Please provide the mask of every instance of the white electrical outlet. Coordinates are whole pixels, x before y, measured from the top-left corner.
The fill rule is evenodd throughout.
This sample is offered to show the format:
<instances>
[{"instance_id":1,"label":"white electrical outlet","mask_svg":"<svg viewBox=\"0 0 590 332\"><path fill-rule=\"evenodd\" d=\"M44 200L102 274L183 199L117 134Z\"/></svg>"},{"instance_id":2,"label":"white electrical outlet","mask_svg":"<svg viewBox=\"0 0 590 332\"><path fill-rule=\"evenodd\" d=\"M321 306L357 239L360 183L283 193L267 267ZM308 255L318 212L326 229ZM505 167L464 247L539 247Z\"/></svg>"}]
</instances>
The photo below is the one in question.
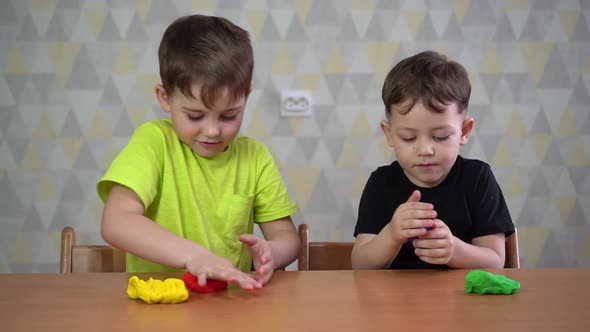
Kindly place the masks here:
<instances>
[{"instance_id":1,"label":"white electrical outlet","mask_svg":"<svg viewBox=\"0 0 590 332\"><path fill-rule=\"evenodd\" d=\"M289 117L294 116L312 116L313 107L312 96L311 91L307 90L282 90L281 93L281 115Z\"/></svg>"}]
</instances>

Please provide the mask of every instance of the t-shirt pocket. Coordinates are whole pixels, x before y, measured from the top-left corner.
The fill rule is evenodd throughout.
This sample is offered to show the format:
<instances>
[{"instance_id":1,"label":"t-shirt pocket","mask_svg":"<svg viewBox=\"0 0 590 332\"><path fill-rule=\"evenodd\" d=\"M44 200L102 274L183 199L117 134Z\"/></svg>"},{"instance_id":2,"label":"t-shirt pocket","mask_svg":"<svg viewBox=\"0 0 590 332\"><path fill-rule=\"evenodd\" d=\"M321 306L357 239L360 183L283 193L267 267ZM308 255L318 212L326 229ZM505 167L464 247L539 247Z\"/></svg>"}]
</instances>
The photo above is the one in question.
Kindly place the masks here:
<instances>
[{"instance_id":1,"label":"t-shirt pocket","mask_svg":"<svg viewBox=\"0 0 590 332\"><path fill-rule=\"evenodd\" d=\"M254 196L235 194L226 199L223 206L226 210L224 221L223 232L224 241L228 249L228 258L236 265L240 259L243 243L239 241L239 235L249 233L251 228L250 223L253 213L253 206Z\"/></svg>"}]
</instances>

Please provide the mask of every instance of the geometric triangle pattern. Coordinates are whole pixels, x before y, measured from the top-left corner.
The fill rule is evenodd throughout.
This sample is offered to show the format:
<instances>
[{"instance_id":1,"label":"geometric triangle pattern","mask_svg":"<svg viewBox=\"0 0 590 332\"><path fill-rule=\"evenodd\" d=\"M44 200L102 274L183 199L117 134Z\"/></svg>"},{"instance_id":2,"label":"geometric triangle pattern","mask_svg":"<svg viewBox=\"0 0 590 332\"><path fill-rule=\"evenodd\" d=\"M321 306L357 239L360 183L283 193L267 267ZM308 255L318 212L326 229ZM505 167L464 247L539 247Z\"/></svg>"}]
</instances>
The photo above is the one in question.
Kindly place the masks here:
<instances>
[{"instance_id":1,"label":"geometric triangle pattern","mask_svg":"<svg viewBox=\"0 0 590 332\"><path fill-rule=\"evenodd\" d=\"M468 144L462 148L461 155L490 163L507 199L513 220L518 228L523 267L590 266L590 30L590 6L588 1L509 1L504 5L493 0L436 2L436 6L420 1L250 1L92 1L83 6L77 1L5 1L0 14L0 272L57 272L60 230L69 225L77 228L80 242L102 243L99 230L102 204L95 191L95 184L141 122L165 117L154 100L153 85L159 82L157 48L165 27L180 15L199 13L226 17L250 32L255 55L254 86L248 102L241 133L259 139L269 147L300 210L292 217L296 223L309 223L311 240L351 241L360 197L368 176L376 168L395 159L378 126L384 114L380 93L385 74L401 59L427 49L437 50L466 66L473 86L469 113L475 120L475 129ZM314 114L304 118L283 118L279 113L280 91L287 89L305 89L313 91Z\"/></svg>"}]
</instances>

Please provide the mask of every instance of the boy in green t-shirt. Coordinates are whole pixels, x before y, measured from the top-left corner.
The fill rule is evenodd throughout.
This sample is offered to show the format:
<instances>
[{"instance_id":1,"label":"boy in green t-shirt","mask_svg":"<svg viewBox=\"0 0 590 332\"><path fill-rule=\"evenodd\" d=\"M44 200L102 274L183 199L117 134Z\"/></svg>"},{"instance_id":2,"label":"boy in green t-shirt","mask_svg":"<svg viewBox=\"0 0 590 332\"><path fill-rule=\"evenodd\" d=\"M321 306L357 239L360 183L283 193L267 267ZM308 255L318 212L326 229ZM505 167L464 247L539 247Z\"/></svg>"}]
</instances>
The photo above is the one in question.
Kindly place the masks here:
<instances>
[{"instance_id":1,"label":"boy in green t-shirt","mask_svg":"<svg viewBox=\"0 0 590 332\"><path fill-rule=\"evenodd\" d=\"M101 227L102 237L110 244L127 251L127 272L152 272L185 269L197 277L200 285L205 285L208 278L232 282L245 289L259 288L270 280L274 271L293 262L299 250L300 241L290 216L298 210L295 203L289 198L285 184L268 149L256 140L238 135L242 122L245 105L252 87L253 55L249 34L226 19L201 15L180 17L165 30L158 52L162 84L156 85L155 91L159 104L171 119L151 121L138 127L127 145L115 159L96 187L105 204ZM254 222L259 225L265 239L252 235ZM256 271L250 274L252 264Z\"/></svg>"}]
</instances>

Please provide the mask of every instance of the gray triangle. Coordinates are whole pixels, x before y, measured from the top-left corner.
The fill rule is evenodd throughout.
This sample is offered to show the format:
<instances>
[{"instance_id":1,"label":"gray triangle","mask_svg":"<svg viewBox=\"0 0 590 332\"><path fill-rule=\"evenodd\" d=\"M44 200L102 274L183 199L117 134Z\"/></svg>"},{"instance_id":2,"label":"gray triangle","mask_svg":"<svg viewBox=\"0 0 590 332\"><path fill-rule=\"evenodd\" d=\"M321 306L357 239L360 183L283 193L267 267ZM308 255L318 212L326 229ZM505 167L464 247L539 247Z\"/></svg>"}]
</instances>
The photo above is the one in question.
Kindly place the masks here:
<instances>
[{"instance_id":1,"label":"gray triangle","mask_svg":"<svg viewBox=\"0 0 590 332\"><path fill-rule=\"evenodd\" d=\"M520 37L519 40L524 41L533 41L544 40L550 26L547 22L551 22L553 14L554 13L533 12L528 17Z\"/></svg>"},{"instance_id":2,"label":"gray triangle","mask_svg":"<svg viewBox=\"0 0 590 332\"><path fill-rule=\"evenodd\" d=\"M464 41L464 36L461 28L460 27L459 23L458 23L455 15L451 15L449 19L449 21L445 30L442 36L441 40L445 41L460 42Z\"/></svg>"},{"instance_id":3,"label":"gray triangle","mask_svg":"<svg viewBox=\"0 0 590 332\"><path fill-rule=\"evenodd\" d=\"M22 27L18 37L18 40L27 41L36 41L40 40L40 35L34 23L30 14L29 14L27 15L26 15L22 22L21 27ZM0 17L0 22L4 22Z\"/></svg>"},{"instance_id":4,"label":"gray triangle","mask_svg":"<svg viewBox=\"0 0 590 332\"><path fill-rule=\"evenodd\" d=\"M176 7L172 5L167 1L151 1L151 7L145 20L143 24L161 24L167 26L180 16L176 9Z\"/></svg>"},{"instance_id":5,"label":"gray triangle","mask_svg":"<svg viewBox=\"0 0 590 332\"><path fill-rule=\"evenodd\" d=\"M496 21L493 10L489 5L488 1L472 1L466 11L463 18L462 24L466 26L475 26L479 27L486 26L496 26Z\"/></svg>"},{"instance_id":6,"label":"gray triangle","mask_svg":"<svg viewBox=\"0 0 590 332\"><path fill-rule=\"evenodd\" d=\"M564 160L563 160L558 144L554 141L556 140L552 140L552 141L546 152L545 157L543 160L542 164L546 166L554 165L555 166L564 164Z\"/></svg>"},{"instance_id":7,"label":"gray triangle","mask_svg":"<svg viewBox=\"0 0 590 332\"><path fill-rule=\"evenodd\" d=\"M372 93L379 92L378 97L380 98L380 90L376 85L374 77L372 74L349 74L349 81L352 85L355 92L358 97L359 102L364 104L365 102L369 101L368 93Z\"/></svg>"},{"instance_id":8,"label":"gray triangle","mask_svg":"<svg viewBox=\"0 0 590 332\"><path fill-rule=\"evenodd\" d=\"M97 161L91 153L90 148L87 142L84 142L82 146L80 147L80 151L77 160L73 163L73 168L77 169L84 168L88 168L95 169L98 163Z\"/></svg>"},{"instance_id":9,"label":"gray triangle","mask_svg":"<svg viewBox=\"0 0 590 332\"><path fill-rule=\"evenodd\" d=\"M567 221L567 227L583 226L585 227L589 226L588 222L581 207L581 204L587 204L587 202L581 202L581 198L577 198L575 204Z\"/></svg>"},{"instance_id":10,"label":"gray triangle","mask_svg":"<svg viewBox=\"0 0 590 332\"><path fill-rule=\"evenodd\" d=\"M364 160L368 152L368 148L375 139L373 136L369 137L368 136L366 137L353 137L349 138L349 141L358 160Z\"/></svg>"},{"instance_id":11,"label":"gray triangle","mask_svg":"<svg viewBox=\"0 0 590 332\"><path fill-rule=\"evenodd\" d=\"M217 7L214 14L216 16L225 18L232 22L239 22L241 19L243 11L239 9L225 8Z\"/></svg>"},{"instance_id":12,"label":"gray triangle","mask_svg":"<svg viewBox=\"0 0 590 332\"><path fill-rule=\"evenodd\" d=\"M538 84L538 88L555 88L570 89L572 85L571 80L566 70L562 70L566 67L560 53L556 48L554 48L546 65L545 66L543 74Z\"/></svg>"},{"instance_id":13,"label":"gray triangle","mask_svg":"<svg viewBox=\"0 0 590 332\"><path fill-rule=\"evenodd\" d=\"M586 167L571 166L566 168L575 188L577 194L581 194L584 195L590 193L590 188L584 188L584 184L588 182L587 179L590 179L590 173Z\"/></svg>"},{"instance_id":14,"label":"gray triangle","mask_svg":"<svg viewBox=\"0 0 590 332\"><path fill-rule=\"evenodd\" d=\"M586 105L590 104L590 97L588 93L588 89L585 85L584 82L581 77L580 78L576 84L569 100L569 104L574 105Z\"/></svg>"},{"instance_id":15,"label":"gray triangle","mask_svg":"<svg viewBox=\"0 0 590 332\"><path fill-rule=\"evenodd\" d=\"M28 274L33 272L33 264L10 264L9 266L9 270L13 273L24 274Z\"/></svg>"},{"instance_id":16,"label":"gray triangle","mask_svg":"<svg viewBox=\"0 0 590 332\"><path fill-rule=\"evenodd\" d=\"M285 40L289 42L307 42L309 39L304 27L301 24L297 18L293 18L295 19L292 19L287 31L286 35ZM276 31L276 26L275 29Z\"/></svg>"},{"instance_id":17,"label":"gray triangle","mask_svg":"<svg viewBox=\"0 0 590 332\"><path fill-rule=\"evenodd\" d=\"M62 15L58 12L56 12L50 22L48 26L47 32L45 38L47 40L67 41L70 40L70 35L73 30L69 30L64 26L64 22L62 20Z\"/></svg>"},{"instance_id":18,"label":"gray triangle","mask_svg":"<svg viewBox=\"0 0 590 332\"><path fill-rule=\"evenodd\" d=\"M291 63L296 64L300 63L303 56L305 52L305 47L306 43L298 42L293 42L291 43L287 43L286 47L287 53L291 62Z\"/></svg>"},{"instance_id":19,"label":"gray triangle","mask_svg":"<svg viewBox=\"0 0 590 332\"><path fill-rule=\"evenodd\" d=\"M505 81L508 85L516 102L517 100L518 102L522 93L524 84L528 81L528 74L522 73L503 73L503 77Z\"/></svg>"},{"instance_id":20,"label":"gray triangle","mask_svg":"<svg viewBox=\"0 0 590 332\"><path fill-rule=\"evenodd\" d=\"M480 79L484 86L486 90L488 96L492 96L495 94L501 80L503 76L503 74L480 74Z\"/></svg>"},{"instance_id":21,"label":"gray triangle","mask_svg":"<svg viewBox=\"0 0 590 332\"><path fill-rule=\"evenodd\" d=\"M514 100L510 86L506 83L504 79L501 79L496 89L495 93L491 96L491 100L493 103L500 104L513 104Z\"/></svg>"},{"instance_id":22,"label":"gray triangle","mask_svg":"<svg viewBox=\"0 0 590 332\"><path fill-rule=\"evenodd\" d=\"M32 80L30 79L32 75L27 75L29 78L26 82L22 92L19 99L17 99L18 103L22 105L23 103L24 105L31 104L41 104L41 95L33 84Z\"/></svg>"},{"instance_id":23,"label":"gray triangle","mask_svg":"<svg viewBox=\"0 0 590 332\"><path fill-rule=\"evenodd\" d=\"M503 15L497 27L496 31L492 40L494 41L507 42L512 42L516 40L516 37L512 29L512 26L507 16Z\"/></svg>"},{"instance_id":24,"label":"gray triangle","mask_svg":"<svg viewBox=\"0 0 590 332\"><path fill-rule=\"evenodd\" d=\"M77 179L75 175L70 174L65 182L61 198L62 200L66 200L85 199L85 193Z\"/></svg>"},{"instance_id":25,"label":"gray triangle","mask_svg":"<svg viewBox=\"0 0 590 332\"><path fill-rule=\"evenodd\" d=\"M552 130L545 112L541 111L542 112L538 112L536 117L531 127L530 134L530 135L537 136L548 135L552 135Z\"/></svg>"},{"instance_id":26,"label":"gray triangle","mask_svg":"<svg viewBox=\"0 0 590 332\"><path fill-rule=\"evenodd\" d=\"M285 161L285 165L289 165L289 167L307 167L308 163L301 145L296 142L293 147Z\"/></svg>"},{"instance_id":27,"label":"gray triangle","mask_svg":"<svg viewBox=\"0 0 590 332\"><path fill-rule=\"evenodd\" d=\"M29 131L23 120L22 115L20 109L17 109L18 113L14 114L11 120L10 125L5 132L5 138L14 137L26 137L30 136Z\"/></svg>"},{"instance_id":28,"label":"gray triangle","mask_svg":"<svg viewBox=\"0 0 590 332\"><path fill-rule=\"evenodd\" d=\"M118 106L122 105L122 101L118 91L111 77L109 77L104 86L103 93L99 103L100 106Z\"/></svg>"},{"instance_id":29,"label":"gray triangle","mask_svg":"<svg viewBox=\"0 0 590 332\"><path fill-rule=\"evenodd\" d=\"M325 74L324 77L327 86L332 96L338 96L344 84L344 80L346 79L348 75L346 74Z\"/></svg>"},{"instance_id":30,"label":"gray triangle","mask_svg":"<svg viewBox=\"0 0 590 332\"><path fill-rule=\"evenodd\" d=\"M556 9L557 2L553 0L535 0L530 4L531 6L530 8L534 10L552 10Z\"/></svg>"},{"instance_id":31,"label":"gray triangle","mask_svg":"<svg viewBox=\"0 0 590 332\"><path fill-rule=\"evenodd\" d=\"M382 19L383 15L387 15L384 11L379 12L375 11L367 27L363 40L368 41L379 41L388 40L391 33L391 25L384 25ZM391 24L391 17L392 15L388 15L388 17L387 23Z\"/></svg>"},{"instance_id":32,"label":"gray triangle","mask_svg":"<svg viewBox=\"0 0 590 332\"><path fill-rule=\"evenodd\" d=\"M71 89L98 89L102 88L99 78L88 54L88 49L84 46L81 49L75 62L72 72L66 85L66 88Z\"/></svg>"},{"instance_id":33,"label":"gray triangle","mask_svg":"<svg viewBox=\"0 0 590 332\"><path fill-rule=\"evenodd\" d=\"M13 187L8 181L8 176L3 176L5 177L0 178L0 216L5 217L15 217L23 215L24 211Z\"/></svg>"},{"instance_id":34,"label":"gray triangle","mask_svg":"<svg viewBox=\"0 0 590 332\"><path fill-rule=\"evenodd\" d=\"M343 42L341 41L348 42L356 42L360 41L360 37L353 20L349 13L344 18L343 22L341 24L341 29L335 41ZM298 20L293 20L296 21Z\"/></svg>"},{"instance_id":35,"label":"gray triangle","mask_svg":"<svg viewBox=\"0 0 590 332\"><path fill-rule=\"evenodd\" d=\"M9 26L17 25L18 23L18 17L16 13L15 9L10 1L3 1L2 8L0 12L0 22L2 22L2 25Z\"/></svg>"},{"instance_id":36,"label":"gray triangle","mask_svg":"<svg viewBox=\"0 0 590 332\"><path fill-rule=\"evenodd\" d=\"M59 132L59 137L79 137L84 136L78 121L74 113L70 110L67 114L62 128L60 134Z\"/></svg>"},{"instance_id":37,"label":"gray triangle","mask_svg":"<svg viewBox=\"0 0 590 332\"><path fill-rule=\"evenodd\" d=\"M539 259L535 267L539 268L543 268L556 267L565 261L565 257L563 254L553 233L550 233L545 241L544 246L539 255Z\"/></svg>"},{"instance_id":38,"label":"gray triangle","mask_svg":"<svg viewBox=\"0 0 590 332\"><path fill-rule=\"evenodd\" d=\"M277 122L272 132L273 137L274 136L289 136L294 135L292 128L288 119L289 118L280 118Z\"/></svg>"},{"instance_id":39,"label":"gray triangle","mask_svg":"<svg viewBox=\"0 0 590 332\"><path fill-rule=\"evenodd\" d=\"M316 212L335 211L339 211L340 207L334 196L329 188L329 186L323 171L312 193L308 204L305 212Z\"/></svg>"},{"instance_id":40,"label":"gray triangle","mask_svg":"<svg viewBox=\"0 0 590 332\"><path fill-rule=\"evenodd\" d=\"M32 205L28 210L26 214L25 223L23 224L22 231L25 232L45 232L47 231L41 220L36 208Z\"/></svg>"},{"instance_id":41,"label":"gray triangle","mask_svg":"<svg viewBox=\"0 0 590 332\"><path fill-rule=\"evenodd\" d=\"M50 94L54 91L54 87L59 84L57 83L55 74L31 74L31 80L33 85L40 96L40 101L44 104L48 104L50 100Z\"/></svg>"},{"instance_id":42,"label":"gray triangle","mask_svg":"<svg viewBox=\"0 0 590 332\"><path fill-rule=\"evenodd\" d=\"M313 1L312 7L310 9L305 19L305 26L333 26L339 23L338 11L333 5L332 1Z\"/></svg>"},{"instance_id":43,"label":"gray triangle","mask_svg":"<svg viewBox=\"0 0 590 332\"><path fill-rule=\"evenodd\" d=\"M501 138L500 136L495 136L481 135L479 136L480 140L480 143L483 151L486 157L486 160L492 160L496 152L497 148L497 146Z\"/></svg>"},{"instance_id":44,"label":"gray triangle","mask_svg":"<svg viewBox=\"0 0 590 332\"><path fill-rule=\"evenodd\" d=\"M584 122L580 128L579 130L579 134L583 136L590 136L590 117L588 117Z\"/></svg>"},{"instance_id":45,"label":"gray triangle","mask_svg":"<svg viewBox=\"0 0 590 332\"><path fill-rule=\"evenodd\" d=\"M27 79L28 75L10 74L4 74L7 85L11 92L14 100L21 100L21 95L27 83Z\"/></svg>"},{"instance_id":46,"label":"gray triangle","mask_svg":"<svg viewBox=\"0 0 590 332\"><path fill-rule=\"evenodd\" d=\"M537 174L533 180L533 181L528 191L528 197L547 197L549 192L551 192L550 187L547 182L543 174Z\"/></svg>"},{"instance_id":47,"label":"gray triangle","mask_svg":"<svg viewBox=\"0 0 590 332\"><path fill-rule=\"evenodd\" d=\"M334 111L335 106L331 105L314 105L314 110L313 115L319 128L323 132L322 128L325 128L327 124L330 119L331 115Z\"/></svg>"},{"instance_id":48,"label":"gray triangle","mask_svg":"<svg viewBox=\"0 0 590 332\"><path fill-rule=\"evenodd\" d=\"M120 33L115 24L111 14L109 10L107 15L100 34L98 38L98 40L103 41L107 41L111 42L116 41L120 41L121 37Z\"/></svg>"},{"instance_id":49,"label":"gray triangle","mask_svg":"<svg viewBox=\"0 0 590 332\"><path fill-rule=\"evenodd\" d=\"M313 156L317 148L320 137L297 137L296 140L297 144L300 145L305 156L306 161L310 160Z\"/></svg>"},{"instance_id":50,"label":"gray triangle","mask_svg":"<svg viewBox=\"0 0 590 332\"><path fill-rule=\"evenodd\" d=\"M134 131L134 127L128 115L128 111L122 111L115 127L114 127L112 135L115 137L129 137L132 135Z\"/></svg>"},{"instance_id":51,"label":"gray triangle","mask_svg":"<svg viewBox=\"0 0 590 332\"><path fill-rule=\"evenodd\" d=\"M345 78L344 82L340 91L336 95L332 94L336 97L337 103L342 104L349 104L347 105L355 104L359 104L359 99L355 90L349 78Z\"/></svg>"},{"instance_id":52,"label":"gray triangle","mask_svg":"<svg viewBox=\"0 0 590 332\"><path fill-rule=\"evenodd\" d=\"M82 6L81 5L79 0L59 0L57 4L56 3L56 8L64 9L65 8L73 9L74 8L79 8Z\"/></svg>"},{"instance_id":53,"label":"gray triangle","mask_svg":"<svg viewBox=\"0 0 590 332\"><path fill-rule=\"evenodd\" d=\"M341 154L344 143L344 138L342 137L324 137L324 143L327 149L330 153L334 161L337 161Z\"/></svg>"},{"instance_id":54,"label":"gray triangle","mask_svg":"<svg viewBox=\"0 0 590 332\"><path fill-rule=\"evenodd\" d=\"M81 222L78 217L82 208L84 204L83 200L63 200L58 203L56 208L54 216L52 219L51 224L48 228L48 231L61 231L64 227L69 226L74 227Z\"/></svg>"},{"instance_id":55,"label":"gray triangle","mask_svg":"<svg viewBox=\"0 0 590 332\"><path fill-rule=\"evenodd\" d=\"M51 155L52 155L55 149L56 141L52 139L38 138L34 138L33 141L36 147L39 154L39 158L44 162L44 165L47 165L51 159Z\"/></svg>"},{"instance_id":56,"label":"gray triangle","mask_svg":"<svg viewBox=\"0 0 590 332\"><path fill-rule=\"evenodd\" d=\"M21 164L23 160L29 144L30 140L29 138L15 137L5 136L3 140L7 142L7 146L11 153L14 161L17 165Z\"/></svg>"},{"instance_id":57,"label":"gray triangle","mask_svg":"<svg viewBox=\"0 0 590 332\"><path fill-rule=\"evenodd\" d=\"M433 25L432 20L430 15L425 15L423 22L415 38L416 41L421 41L430 42L435 41L439 39Z\"/></svg>"},{"instance_id":58,"label":"gray triangle","mask_svg":"<svg viewBox=\"0 0 590 332\"><path fill-rule=\"evenodd\" d=\"M5 132L9 127L12 120L13 114L14 114L18 111L17 110L16 106L0 106L0 134Z\"/></svg>"},{"instance_id":59,"label":"gray triangle","mask_svg":"<svg viewBox=\"0 0 590 332\"><path fill-rule=\"evenodd\" d=\"M281 40L281 38L279 32L272 16L273 15L267 15L267 18L265 22L259 37L260 42L261 41L267 41L276 42ZM296 21L296 19L295 19L291 21Z\"/></svg>"},{"instance_id":60,"label":"gray triangle","mask_svg":"<svg viewBox=\"0 0 590 332\"><path fill-rule=\"evenodd\" d=\"M128 41L147 41L150 39L149 38L139 17L137 14L134 14L125 38Z\"/></svg>"},{"instance_id":61,"label":"gray triangle","mask_svg":"<svg viewBox=\"0 0 590 332\"><path fill-rule=\"evenodd\" d=\"M389 9L400 9L401 7L402 2L400 1L382 0L378 0L377 4L374 7L380 10Z\"/></svg>"},{"instance_id":62,"label":"gray triangle","mask_svg":"<svg viewBox=\"0 0 590 332\"><path fill-rule=\"evenodd\" d=\"M537 91L533 83L530 79L527 79L523 85L522 91L519 96L515 95L515 100L523 104L535 104L539 103L539 98L537 94Z\"/></svg>"},{"instance_id":63,"label":"gray triangle","mask_svg":"<svg viewBox=\"0 0 590 332\"><path fill-rule=\"evenodd\" d=\"M243 4L241 1L227 0L218 0L217 3L218 8L233 9L241 9L243 8Z\"/></svg>"},{"instance_id":64,"label":"gray triangle","mask_svg":"<svg viewBox=\"0 0 590 332\"><path fill-rule=\"evenodd\" d=\"M536 212L535 206L532 202L531 198L527 198L522 207L520 214L515 220L519 221L518 222L518 227L529 227L536 226L539 221L539 219L535 216Z\"/></svg>"}]
</instances>

